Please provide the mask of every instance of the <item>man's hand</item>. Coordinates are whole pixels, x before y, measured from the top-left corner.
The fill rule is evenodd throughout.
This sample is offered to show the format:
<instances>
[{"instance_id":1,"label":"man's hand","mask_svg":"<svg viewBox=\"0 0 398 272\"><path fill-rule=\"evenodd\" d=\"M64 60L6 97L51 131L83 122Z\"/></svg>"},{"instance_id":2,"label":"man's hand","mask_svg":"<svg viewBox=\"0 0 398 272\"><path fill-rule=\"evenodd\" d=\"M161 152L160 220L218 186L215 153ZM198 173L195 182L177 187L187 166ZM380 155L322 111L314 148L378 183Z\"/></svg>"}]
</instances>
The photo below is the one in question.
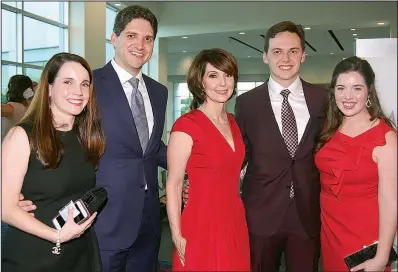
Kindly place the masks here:
<instances>
[{"instance_id":1,"label":"man's hand","mask_svg":"<svg viewBox=\"0 0 398 272\"><path fill-rule=\"evenodd\" d=\"M31 202L33 201L28 200L24 200L24 198L23 194L20 194L19 201L19 205L21 208L27 212L29 212L30 215L34 216L33 212L32 214L31 211L37 210L36 209L37 207Z\"/></svg>"},{"instance_id":2,"label":"man's hand","mask_svg":"<svg viewBox=\"0 0 398 272\"><path fill-rule=\"evenodd\" d=\"M189 185L189 181L187 178L184 182L184 186L182 195L183 199L183 204L184 208L186 207L188 200L188 193Z\"/></svg>"}]
</instances>

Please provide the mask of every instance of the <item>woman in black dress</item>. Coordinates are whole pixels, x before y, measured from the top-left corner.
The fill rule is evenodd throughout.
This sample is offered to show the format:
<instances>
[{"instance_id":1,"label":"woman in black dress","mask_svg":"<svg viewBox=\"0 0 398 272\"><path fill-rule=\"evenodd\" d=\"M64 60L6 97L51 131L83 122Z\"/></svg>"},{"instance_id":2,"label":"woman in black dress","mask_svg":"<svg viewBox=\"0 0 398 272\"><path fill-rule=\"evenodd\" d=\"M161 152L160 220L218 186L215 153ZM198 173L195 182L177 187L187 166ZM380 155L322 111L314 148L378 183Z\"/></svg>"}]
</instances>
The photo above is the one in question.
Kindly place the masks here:
<instances>
[{"instance_id":1,"label":"woman in black dress","mask_svg":"<svg viewBox=\"0 0 398 272\"><path fill-rule=\"evenodd\" d=\"M69 210L68 219L60 231L54 228L52 220L68 202L77 200L88 190L95 186L95 170L105 147L105 143L95 98L92 73L88 64L82 57L67 53L60 53L52 57L45 66L34 98L25 116L5 137L2 148L2 221L10 225L5 238L2 251L2 271L40 272L53 271L84 272L91 271L90 254L97 245L93 240L94 235L89 228L95 218L95 214L82 224L76 224L73 219L73 212ZM20 193L34 202L37 208L33 217L18 205Z\"/></svg>"}]
</instances>

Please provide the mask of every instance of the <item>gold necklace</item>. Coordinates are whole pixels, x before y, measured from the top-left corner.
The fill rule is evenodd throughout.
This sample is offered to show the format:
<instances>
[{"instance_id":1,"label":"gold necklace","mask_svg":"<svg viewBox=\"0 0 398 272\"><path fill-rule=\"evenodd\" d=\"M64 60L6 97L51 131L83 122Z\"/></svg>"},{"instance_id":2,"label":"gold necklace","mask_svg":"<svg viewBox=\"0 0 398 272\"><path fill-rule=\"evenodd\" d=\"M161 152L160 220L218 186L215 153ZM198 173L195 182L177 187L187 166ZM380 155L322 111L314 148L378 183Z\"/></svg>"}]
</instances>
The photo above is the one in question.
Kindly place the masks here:
<instances>
[{"instance_id":1,"label":"gold necklace","mask_svg":"<svg viewBox=\"0 0 398 272\"><path fill-rule=\"evenodd\" d=\"M227 124L228 123L228 119L227 115L225 111L222 112L224 112L226 117L225 120L221 121L221 122L219 121L215 118L210 115L203 107L204 106L200 106L199 109L212 121L218 124L223 125Z\"/></svg>"}]
</instances>

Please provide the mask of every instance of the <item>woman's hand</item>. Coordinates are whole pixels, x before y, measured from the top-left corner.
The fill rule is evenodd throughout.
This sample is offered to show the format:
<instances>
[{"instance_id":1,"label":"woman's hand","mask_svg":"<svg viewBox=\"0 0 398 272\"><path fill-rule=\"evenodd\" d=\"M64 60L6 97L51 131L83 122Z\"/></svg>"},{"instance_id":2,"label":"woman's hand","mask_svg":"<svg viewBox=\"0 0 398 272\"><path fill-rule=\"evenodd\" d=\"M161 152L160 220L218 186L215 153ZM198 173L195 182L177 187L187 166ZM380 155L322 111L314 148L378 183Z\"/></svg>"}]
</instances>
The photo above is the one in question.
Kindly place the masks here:
<instances>
[{"instance_id":1,"label":"woman's hand","mask_svg":"<svg viewBox=\"0 0 398 272\"><path fill-rule=\"evenodd\" d=\"M177 237L173 239L173 241L177 250L180 260L182 265L185 266L185 255L186 243L186 239L180 235L180 236Z\"/></svg>"},{"instance_id":2,"label":"woman's hand","mask_svg":"<svg viewBox=\"0 0 398 272\"><path fill-rule=\"evenodd\" d=\"M374 272L372 271L385 271L386 265L386 261L379 259L375 257L376 258L370 259L355 267L350 270L353 271L359 271L361 270Z\"/></svg>"},{"instance_id":3,"label":"woman's hand","mask_svg":"<svg viewBox=\"0 0 398 272\"><path fill-rule=\"evenodd\" d=\"M73 212L73 208L69 208L68 213L68 218L65 224L62 228L60 232L60 242L63 243L73 239L79 238L91 225L96 217L97 213L94 213L88 220L81 224L76 224L74 221Z\"/></svg>"}]
</instances>

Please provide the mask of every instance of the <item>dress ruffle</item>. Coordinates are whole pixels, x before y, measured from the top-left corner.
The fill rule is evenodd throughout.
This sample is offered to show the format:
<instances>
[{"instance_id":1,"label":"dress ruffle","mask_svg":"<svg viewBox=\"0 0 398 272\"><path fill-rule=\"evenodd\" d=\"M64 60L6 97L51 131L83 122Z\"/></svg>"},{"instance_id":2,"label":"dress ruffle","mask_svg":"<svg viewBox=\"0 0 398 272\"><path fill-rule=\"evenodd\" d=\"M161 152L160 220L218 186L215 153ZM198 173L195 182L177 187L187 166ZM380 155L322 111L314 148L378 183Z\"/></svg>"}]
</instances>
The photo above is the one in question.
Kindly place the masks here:
<instances>
[{"instance_id":1,"label":"dress ruffle","mask_svg":"<svg viewBox=\"0 0 398 272\"><path fill-rule=\"evenodd\" d=\"M343 183L342 180L345 172L350 171L357 171L359 168L359 163L365 149L373 149L377 146L386 145L385 134L392 129L387 126L382 119L379 124L373 128L353 138L337 131L335 136L324 146L321 157L327 164L329 169L331 169L334 178L327 178L323 179L322 183L328 186L332 194L337 197L340 193L343 187Z\"/></svg>"}]
</instances>

